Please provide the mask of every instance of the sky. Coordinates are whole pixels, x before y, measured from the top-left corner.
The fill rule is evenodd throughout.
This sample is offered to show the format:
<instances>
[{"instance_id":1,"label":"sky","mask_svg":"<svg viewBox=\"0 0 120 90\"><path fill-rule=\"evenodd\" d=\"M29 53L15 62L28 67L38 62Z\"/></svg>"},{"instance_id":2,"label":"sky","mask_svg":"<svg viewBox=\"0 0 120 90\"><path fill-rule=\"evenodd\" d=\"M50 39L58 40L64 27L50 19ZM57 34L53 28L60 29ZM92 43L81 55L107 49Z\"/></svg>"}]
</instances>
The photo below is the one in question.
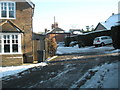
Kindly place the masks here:
<instances>
[{"instance_id":1,"label":"sky","mask_svg":"<svg viewBox=\"0 0 120 90\"><path fill-rule=\"evenodd\" d=\"M119 0L30 0L35 4L35 8L33 20L33 31L36 32L44 32L45 28L48 28L46 29L51 30L51 24L55 23L54 22L54 17L55 15L55 20L58 24L59 27L67 31L70 29L86 29L86 26L90 26L91 28L92 24L95 28L99 22L103 22L111 16L113 12L114 13L117 14L118 12L118 4Z\"/></svg>"}]
</instances>

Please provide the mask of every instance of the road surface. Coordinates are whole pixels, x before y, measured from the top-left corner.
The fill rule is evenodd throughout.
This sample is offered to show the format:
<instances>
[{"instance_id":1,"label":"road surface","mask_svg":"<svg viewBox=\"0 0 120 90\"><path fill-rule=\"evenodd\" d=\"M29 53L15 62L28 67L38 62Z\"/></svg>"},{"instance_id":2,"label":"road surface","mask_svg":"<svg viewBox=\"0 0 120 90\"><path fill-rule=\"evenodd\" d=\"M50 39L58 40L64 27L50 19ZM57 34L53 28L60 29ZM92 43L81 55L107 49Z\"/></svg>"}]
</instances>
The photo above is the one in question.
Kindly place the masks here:
<instances>
[{"instance_id":1,"label":"road surface","mask_svg":"<svg viewBox=\"0 0 120 90\"><path fill-rule=\"evenodd\" d=\"M120 56L115 56L111 54L105 54L103 50L103 52L99 51L101 52L96 51L98 52L93 51L95 52L86 52L77 54L61 55L59 56L55 59L51 61L49 61L47 66L42 67L38 67L32 68L23 72L19 73L19 74L8 77L3 78L2 85L3 88L69 88L77 82L88 70L96 66L102 65L103 64L107 62L107 63L116 62L118 61L118 58L120 58Z\"/></svg>"}]
</instances>

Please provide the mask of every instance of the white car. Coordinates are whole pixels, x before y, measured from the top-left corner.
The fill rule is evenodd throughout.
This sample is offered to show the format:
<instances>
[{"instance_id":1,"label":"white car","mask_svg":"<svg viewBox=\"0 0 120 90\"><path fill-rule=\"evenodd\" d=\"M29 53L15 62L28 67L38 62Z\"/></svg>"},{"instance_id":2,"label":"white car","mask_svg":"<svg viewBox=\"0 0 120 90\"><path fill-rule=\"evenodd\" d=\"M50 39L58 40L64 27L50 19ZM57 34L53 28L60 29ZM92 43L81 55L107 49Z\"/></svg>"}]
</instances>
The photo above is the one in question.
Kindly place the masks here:
<instances>
[{"instance_id":1,"label":"white car","mask_svg":"<svg viewBox=\"0 0 120 90\"><path fill-rule=\"evenodd\" d=\"M112 38L109 36L99 36L101 37L96 37L93 42L93 45L97 47L98 46L103 46L108 44L112 44Z\"/></svg>"}]
</instances>

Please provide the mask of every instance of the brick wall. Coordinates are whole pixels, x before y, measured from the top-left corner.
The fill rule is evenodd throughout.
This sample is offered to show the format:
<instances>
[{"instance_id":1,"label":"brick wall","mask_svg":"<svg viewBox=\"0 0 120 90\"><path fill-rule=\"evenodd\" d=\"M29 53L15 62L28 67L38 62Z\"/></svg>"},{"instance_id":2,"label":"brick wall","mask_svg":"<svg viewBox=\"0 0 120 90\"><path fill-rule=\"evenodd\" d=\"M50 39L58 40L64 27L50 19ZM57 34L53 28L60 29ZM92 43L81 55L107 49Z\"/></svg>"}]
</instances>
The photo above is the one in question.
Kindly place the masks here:
<instances>
[{"instance_id":1,"label":"brick wall","mask_svg":"<svg viewBox=\"0 0 120 90\"><path fill-rule=\"evenodd\" d=\"M19 65L23 64L23 55L21 54L9 55L11 54L7 55L9 54L5 55L0 55L0 56L2 60L1 65L4 66L10 66Z\"/></svg>"}]
</instances>

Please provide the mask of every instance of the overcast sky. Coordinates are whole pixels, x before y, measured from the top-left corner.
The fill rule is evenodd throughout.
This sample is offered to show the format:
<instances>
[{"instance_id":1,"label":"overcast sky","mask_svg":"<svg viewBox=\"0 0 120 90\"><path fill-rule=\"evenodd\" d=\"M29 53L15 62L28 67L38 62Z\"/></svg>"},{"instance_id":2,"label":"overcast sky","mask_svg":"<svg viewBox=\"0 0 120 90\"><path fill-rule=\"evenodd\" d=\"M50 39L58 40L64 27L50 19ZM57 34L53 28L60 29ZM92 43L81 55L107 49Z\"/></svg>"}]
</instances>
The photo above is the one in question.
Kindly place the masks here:
<instances>
[{"instance_id":1,"label":"overcast sky","mask_svg":"<svg viewBox=\"0 0 120 90\"><path fill-rule=\"evenodd\" d=\"M81 28L85 29L85 27L89 25L90 26L94 25L95 28L96 26L99 22L103 22L104 21L112 15L112 13L118 14L118 1L120 0L32 0L32 1L35 5L34 20L33 19L34 32L42 32L46 28L50 30L51 30L51 24L55 23L54 22L54 15L56 18L56 22L58 22L59 27L67 31L70 29L74 28L83 29Z\"/></svg>"}]
</instances>

